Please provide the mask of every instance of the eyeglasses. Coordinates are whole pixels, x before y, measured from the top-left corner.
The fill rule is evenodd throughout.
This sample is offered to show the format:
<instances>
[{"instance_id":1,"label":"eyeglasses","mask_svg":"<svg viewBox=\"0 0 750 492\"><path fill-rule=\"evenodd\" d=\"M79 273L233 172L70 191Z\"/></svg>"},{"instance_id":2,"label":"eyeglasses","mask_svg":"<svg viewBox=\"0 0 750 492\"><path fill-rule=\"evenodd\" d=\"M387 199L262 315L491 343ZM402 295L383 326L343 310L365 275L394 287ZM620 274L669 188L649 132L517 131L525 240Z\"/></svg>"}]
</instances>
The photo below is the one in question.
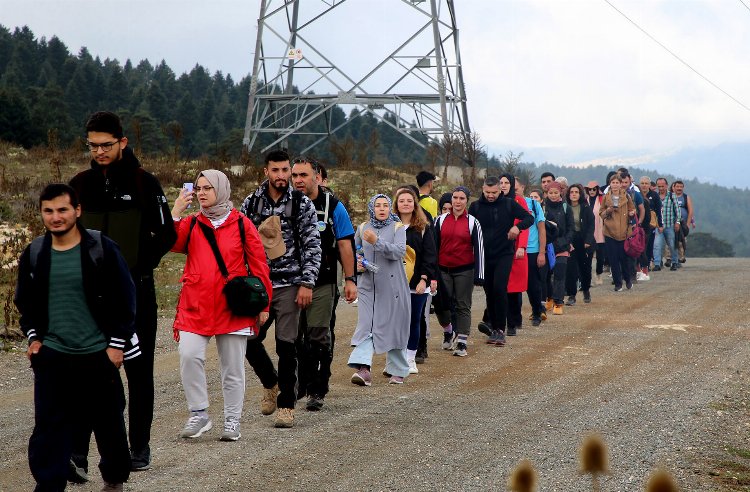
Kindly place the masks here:
<instances>
[{"instance_id":1,"label":"eyeglasses","mask_svg":"<svg viewBox=\"0 0 750 492\"><path fill-rule=\"evenodd\" d=\"M99 148L100 149L105 152L110 151L114 145L120 142L120 140L115 140L117 141L106 143L96 144L89 142L86 143L87 148L92 152L96 152Z\"/></svg>"},{"instance_id":2,"label":"eyeglasses","mask_svg":"<svg viewBox=\"0 0 750 492\"><path fill-rule=\"evenodd\" d=\"M195 185L194 190L198 193L202 191L207 193L214 189L214 187L209 185L207 186L196 186Z\"/></svg>"},{"instance_id":3,"label":"eyeglasses","mask_svg":"<svg viewBox=\"0 0 750 492\"><path fill-rule=\"evenodd\" d=\"M312 168L316 173L320 171L320 165L315 159L309 158L305 156L300 156L295 158L292 162L292 164L302 164L306 163L310 164Z\"/></svg>"}]
</instances>

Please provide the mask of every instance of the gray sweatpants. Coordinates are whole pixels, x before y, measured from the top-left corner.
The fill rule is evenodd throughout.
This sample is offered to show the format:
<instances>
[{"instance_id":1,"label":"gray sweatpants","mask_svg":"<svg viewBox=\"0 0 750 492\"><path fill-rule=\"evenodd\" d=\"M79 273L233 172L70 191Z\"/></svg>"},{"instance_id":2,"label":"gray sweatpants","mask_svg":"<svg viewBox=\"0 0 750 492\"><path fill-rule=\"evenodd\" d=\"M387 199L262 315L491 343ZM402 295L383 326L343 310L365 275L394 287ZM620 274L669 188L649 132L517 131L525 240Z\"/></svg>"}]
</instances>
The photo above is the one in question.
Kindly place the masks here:
<instances>
[{"instance_id":1,"label":"gray sweatpants","mask_svg":"<svg viewBox=\"0 0 750 492\"><path fill-rule=\"evenodd\" d=\"M452 328L458 335L470 335L471 319L471 312L474 275L474 269L470 269L462 272L450 272L440 271L441 277L441 283L440 288L444 289L443 294L455 307L457 318L457 325ZM451 312L449 308L448 310L436 312L440 326L446 326L451 323Z\"/></svg>"},{"instance_id":2,"label":"gray sweatpants","mask_svg":"<svg viewBox=\"0 0 750 492\"><path fill-rule=\"evenodd\" d=\"M241 417L245 392L245 353L247 345L247 336L241 335L226 334L215 336L220 362L221 377L224 400L224 417ZM181 378L189 410L194 411L206 409L209 405L205 369L206 349L211 337L180 331L179 349Z\"/></svg>"}]
</instances>

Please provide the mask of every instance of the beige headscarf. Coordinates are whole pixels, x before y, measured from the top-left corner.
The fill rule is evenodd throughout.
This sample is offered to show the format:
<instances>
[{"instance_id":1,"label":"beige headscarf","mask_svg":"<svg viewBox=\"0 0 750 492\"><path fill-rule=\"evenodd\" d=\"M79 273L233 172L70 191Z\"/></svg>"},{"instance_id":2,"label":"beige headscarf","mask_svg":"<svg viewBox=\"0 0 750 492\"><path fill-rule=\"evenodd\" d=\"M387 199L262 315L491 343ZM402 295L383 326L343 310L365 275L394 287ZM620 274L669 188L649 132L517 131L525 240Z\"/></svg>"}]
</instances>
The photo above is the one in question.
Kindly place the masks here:
<instances>
[{"instance_id":1,"label":"beige headscarf","mask_svg":"<svg viewBox=\"0 0 750 492\"><path fill-rule=\"evenodd\" d=\"M209 169L200 172L196 180L196 187L198 178L202 177L206 178L214 189L216 193L217 200L213 206L206 208L201 207L201 211L209 220L217 220L227 215L233 209L233 204L230 200L231 189L229 180L225 174L219 170Z\"/></svg>"}]
</instances>

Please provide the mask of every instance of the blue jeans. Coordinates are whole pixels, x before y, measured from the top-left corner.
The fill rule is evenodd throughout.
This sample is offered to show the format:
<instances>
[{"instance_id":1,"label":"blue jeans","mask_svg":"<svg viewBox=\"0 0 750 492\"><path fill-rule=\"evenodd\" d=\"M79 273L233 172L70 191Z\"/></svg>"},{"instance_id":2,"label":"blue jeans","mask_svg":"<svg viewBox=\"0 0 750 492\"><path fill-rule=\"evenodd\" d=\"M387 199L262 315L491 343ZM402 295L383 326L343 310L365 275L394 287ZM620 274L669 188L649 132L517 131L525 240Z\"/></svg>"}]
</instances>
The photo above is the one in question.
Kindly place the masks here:
<instances>
[{"instance_id":1,"label":"blue jeans","mask_svg":"<svg viewBox=\"0 0 750 492\"><path fill-rule=\"evenodd\" d=\"M677 258L677 254L675 244L675 232L674 227L665 227L660 234L657 228L655 235L653 249L653 260L655 266L662 266L662 254L665 238L671 253L671 258Z\"/></svg>"}]
</instances>

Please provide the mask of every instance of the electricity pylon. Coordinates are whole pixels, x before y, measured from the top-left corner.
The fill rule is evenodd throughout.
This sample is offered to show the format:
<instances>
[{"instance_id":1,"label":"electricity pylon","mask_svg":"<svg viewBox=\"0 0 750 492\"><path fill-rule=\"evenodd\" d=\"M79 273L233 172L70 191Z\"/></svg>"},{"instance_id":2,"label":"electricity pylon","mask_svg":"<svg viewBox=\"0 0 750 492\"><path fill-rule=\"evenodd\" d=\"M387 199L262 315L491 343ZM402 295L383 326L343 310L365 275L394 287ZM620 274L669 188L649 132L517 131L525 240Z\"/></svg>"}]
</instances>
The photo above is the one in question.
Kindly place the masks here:
<instances>
[{"instance_id":1,"label":"electricity pylon","mask_svg":"<svg viewBox=\"0 0 750 492\"><path fill-rule=\"evenodd\" d=\"M424 148L426 138L435 139L468 135L470 131L459 47L459 39L454 2L449 0L261 0L243 144L250 151L261 133L272 134L273 138L260 152L279 147L292 135L314 135L313 141L300 153L307 151L347 125L354 118L332 118L333 107L350 106L358 109L354 117L369 113ZM310 125L321 118L326 125Z\"/></svg>"}]
</instances>

